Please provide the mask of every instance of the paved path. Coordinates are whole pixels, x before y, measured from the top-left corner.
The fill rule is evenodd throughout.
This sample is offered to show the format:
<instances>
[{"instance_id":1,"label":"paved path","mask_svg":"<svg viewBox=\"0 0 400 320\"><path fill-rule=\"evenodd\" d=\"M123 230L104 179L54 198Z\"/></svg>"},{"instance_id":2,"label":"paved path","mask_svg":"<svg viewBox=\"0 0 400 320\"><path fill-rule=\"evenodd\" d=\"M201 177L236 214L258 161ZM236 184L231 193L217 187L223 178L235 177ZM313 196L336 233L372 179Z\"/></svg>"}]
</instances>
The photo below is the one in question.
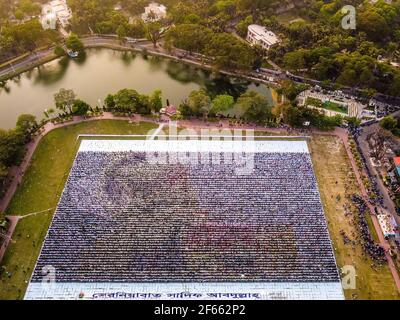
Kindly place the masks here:
<instances>
[{"instance_id":1,"label":"paved path","mask_svg":"<svg viewBox=\"0 0 400 320\"><path fill-rule=\"evenodd\" d=\"M335 128L335 134L342 139L343 142L357 180L362 196L370 211L373 224L379 239L379 243L385 250L385 255L388 262L388 265L391 272L396 285L400 294L400 278L393 260L388 251L389 251L390 246L383 234L376 216L374 213L375 209L369 201L368 193L365 187L359 170L353 155L350 147L348 138L348 134L346 130L339 128Z\"/></svg>"}]
</instances>

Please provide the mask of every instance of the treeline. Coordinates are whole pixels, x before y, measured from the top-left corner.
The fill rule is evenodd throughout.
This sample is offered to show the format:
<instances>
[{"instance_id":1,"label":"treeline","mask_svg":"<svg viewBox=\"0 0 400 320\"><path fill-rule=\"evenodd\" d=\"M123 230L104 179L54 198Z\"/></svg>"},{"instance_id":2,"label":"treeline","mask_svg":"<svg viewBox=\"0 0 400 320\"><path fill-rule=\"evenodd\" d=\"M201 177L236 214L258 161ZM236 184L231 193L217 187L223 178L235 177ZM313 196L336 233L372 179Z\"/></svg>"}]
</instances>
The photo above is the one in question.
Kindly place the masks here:
<instances>
[{"instance_id":1,"label":"treeline","mask_svg":"<svg viewBox=\"0 0 400 320\"><path fill-rule=\"evenodd\" d=\"M369 95L373 95L376 91L395 96L400 95L400 69L389 64L400 60L400 2L387 3L383 1L372 3L365 1L348 1L336 0L328 3L317 1L308 1L310 5L300 10L298 19L291 23L280 22L279 17L267 15L261 11L253 16L257 22L280 34L283 41L269 52L270 57L277 63L296 73L301 73L325 82L364 89ZM340 11L344 5L352 5L356 7L356 30L346 30L342 28L341 23L344 14Z\"/></svg>"},{"instance_id":2,"label":"treeline","mask_svg":"<svg viewBox=\"0 0 400 320\"><path fill-rule=\"evenodd\" d=\"M250 69L256 67L257 57L257 52L248 44L229 33L214 33L212 29L198 24L182 24L176 26L169 31L166 36L166 46L174 47L202 54L213 58L212 62L217 68L236 69Z\"/></svg>"},{"instance_id":3,"label":"treeline","mask_svg":"<svg viewBox=\"0 0 400 320\"><path fill-rule=\"evenodd\" d=\"M68 4L73 12L73 16L71 20L71 27L73 31L79 34L87 34L91 30L96 33L105 34L117 34L121 37L128 37L141 38L145 36L145 31L144 26L139 19L135 19L129 23L129 19L127 15L119 11L114 10L114 8L118 3L118 1L108 0L94 0L90 1L68 0ZM144 7L150 1L122 1L121 3L125 8L129 8L137 14L142 11L144 11ZM132 9L136 7L136 11Z\"/></svg>"},{"instance_id":4,"label":"treeline","mask_svg":"<svg viewBox=\"0 0 400 320\"><path fill-rule=\"evenodd\" d=\"M296 127L310 126L322 129L331 129L342 124L343 120L340 116L334 117L325 116L323 112L313 109L297 106L295 100L298 92L304 90L304 86L295 84L288 81L278 93L289 97L290 103L273 107L264 95L254 91L247 91L236 97L226 93L211 96L207 91L203 89L192 91L187 98L178 107L178 118L201 118L205 119L218 118L228 118L273 127L283 123ZM61 89L54 95L55 105L58 113L55 119L52 115L57 111L49 108L45 113L46 118L54 120L69 120L73 115L86 116L98 115L104 110L119 115L131 115L135 114L148 115L154 115L159 113L163 106L162 93L159 89L148 95L140 93L133 89L123 89L114 94L110 94L105 98L103 109L98 107L94 108L85 102L77 98L72 90Z\"/></svg>"},{"instance_id":5,"label":"treeline","mask_svg":"<svg viewBox=\"0 0 400 320\"><path fill-rule=\"evenodd\" d=\"M289 103L272 107L265 96L253 91L249 91L244 93L235 101L234 97L227 94L218 95L212 99L204 90L192 91L187 100L182 103L179 107L179 112L182 117L201 117L206 118L211 117L230 118L272 127L284 123L294 127L314 127L325 130L332 129L343 124L343 118L339 116L331 117L325 116L322 111L297 106L294 100ZM292 87L288 90L296 91Z\"/></svg>"},{"instance_id":6,"label":"treeline","mask_svg":"<svg viewBox=\"0 0 400 320\"><path fill-rule=\"evenodd\" d=\"M31 139L33 134L38 128L38 124L34 116L26 114L19 116L15 129L9 130L0 130L0 196L3 195L8 183L7 178L9 170L12 166L19 165L25 154L26 150L25 146Z\"/></svg>"},{"instance_id":7,"label":"treeline","mask_svg":"<svg viewBox=\"0 0 400 320\"><path fill-rule=\"evenodd\" d=\"M399 136L400 136L400 123L399 119L392 116L386 116L388 117L384 117L380 122L380 125L382 128L387 130L393 133L394 135Z\"/></svg>"},{"instance_id":8,"label":"treeline","mask_svg":"<svg viewBox=\"0 0 400 320\"><path fill-rule=\"evenodd\" d=\"M162 94L161 90L155 90L151 95L139 94L136 90L130 89L124 89L113 95L111 93L106 97L105 102L105 106L107 111L119 113L126 113L130 114L137 113L144 115L149 115L152 113L158 113L162 107Z\"/></svg>"},{"instance_id":9,"label":"treeline","mask_svg":"<svg viewBox=\"0 0 400 320\"><path fill-rule=\"evenodd\" d=\"M0 61L4 61L24 53L33 51L34 50L41 46L50 44L59 41L59 36L57 32L53 30L43 30L41 25L38 19L33 19L24 23L12 24L8 23L0 28Z\"/></svg>"}]
</instances>

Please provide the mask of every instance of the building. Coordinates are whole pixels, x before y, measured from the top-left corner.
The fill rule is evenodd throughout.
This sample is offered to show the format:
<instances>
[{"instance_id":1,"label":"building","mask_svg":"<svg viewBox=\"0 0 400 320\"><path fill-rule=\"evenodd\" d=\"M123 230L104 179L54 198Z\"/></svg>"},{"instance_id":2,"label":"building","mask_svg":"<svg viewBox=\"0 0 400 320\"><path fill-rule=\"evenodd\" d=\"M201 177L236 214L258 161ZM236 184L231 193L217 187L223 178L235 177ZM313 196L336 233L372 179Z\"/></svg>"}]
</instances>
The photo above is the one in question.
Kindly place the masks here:
<instances>
[{"instance_id":1,"label":"building","mask_svg":"<svg viewBox=\"0 0 400 320\"><path fill-rule=\"evenodd\" d=\"M56 29L58 24L63 28L67 27L72 16L72 11L68 6L66 0L53 0L43 6L42 10L42 14L40 18L43 29L47 30L48 29Z\"/></svg>"},{"instance_id":2,"label":"building","mask_svg":"<svg viewBox=\"0 0 400 320\"><path fill-rule=\"evenodd\" d=\"M270 47L279 42L278 38L273 32L268 30L264 27L259 25L251 24L253 25L249 25L248 30L247 41L253 45L258 45L262 47L264 49L269 51Z\"/></svg>"},{"instance_id":3,"label":"building","mask_svg":"<svg viewBox=\"0 0 400 320\"><path fill-rule=\"evenodd\" d=\"M164 114L168 116L175 116L178 112L178 111L176 107L172 105L170 105L166 107L161 109L160 112L162 114Z\"/></svg>"},{"instance_id":4,"label":"building","mask_svg":"<svg viewBox=\"0 0 400 320\"><path fill-rule=\"evenodd\" d=\"M306 106L310 108L316 109L323 112L326 116L335 116L339 115L343 117L352 117L361 118L368 115L363 113L366 106L360 103L354 99L346 97L342 93L337 91L329 93L323 93L319 91L313 90L307 90L300 93L297 98L297 101L300 106Z\"/></svg>"},{"instance_id":5,"label":"building","mask_svg":"<svg viewBox=\"0 0 400 320\"><path fill-rule=\"evenodd\" d=\"M25 299L152 300L227 300L273 300L344 299L343 292L310 154L307 141L281 140L216 140L188 140L182 135L179 140L130 140L123 136L123 140L100 140L83 139L80 146L29 284ZM47 282L49 273L54 281ZM220 155L219 162L214 155Z\"/></svg>"},{"instance_id":6,"label":"building","mask_svg":"<svg viewBox=\"0 0 400 320\"><path fill-rule=\"evenodd\" d=\"M145 6L145 11L142 15L142 20L146 22L154 22L166 18L167 14L167 9L164 5L153 2L146 7Z\"/></svg>"}]
</instances>

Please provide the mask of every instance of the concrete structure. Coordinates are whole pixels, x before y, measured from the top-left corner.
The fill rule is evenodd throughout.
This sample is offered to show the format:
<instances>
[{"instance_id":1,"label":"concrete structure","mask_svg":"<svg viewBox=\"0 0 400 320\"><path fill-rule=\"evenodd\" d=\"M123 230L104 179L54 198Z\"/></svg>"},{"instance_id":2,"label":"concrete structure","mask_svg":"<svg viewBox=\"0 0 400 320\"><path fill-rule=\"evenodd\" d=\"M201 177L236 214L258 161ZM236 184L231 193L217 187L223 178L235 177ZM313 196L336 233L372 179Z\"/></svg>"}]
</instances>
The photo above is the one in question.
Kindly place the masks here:
<instances>
[{"instance_id":1,"label":"concrete structure","mask_svg":"<svg viewBox=\"0 0 400 320\"><path fill-rule=\"evenodd\" d=\"M364 109L367 107L353 99L348 98L339 92L334 92L325 94L319 91L309 90L301 92L297 98L298 104L301 106L305 106L316 109L322 111L325 115L330 116L334 116L339 115L343 117L351 117L362 118L364 115ZM317 100L321 102L321 104L332 103L336 104L345 108L347 110L334 110L316 105L310 103L310 99L309 98Z\"/></svg>"},{"instance_id":2,"label":"concrete structure","mask_svg":"<svg viewBox=\"0 0 400 320\"><path fill-rule=\"evenodd\" d=\"M146 7L145 6L145 11L142 15L142 20L146 22L154 22L166 18L167 14L167 9L164 5L153 2Z\"/></svg>"},{"instance_id":3,"label":"concrete structure","mask_svg":"<svg viewBox=\"0 0 400 320\"><path fill-rule=\"evenodd\" d=\"M53 0L43 6L42 10L42 14L40 19L43 29L47 30L48 29L56 29L58 23L62 28L67 27L72 16L72 11L68 6L66 0Z\"/></svg>"},{"instance_id":4,"label":"concrete structure","mask_svg":"<svg viewBox=\"0 0 400 320\"><path fill-rule=\"evenodd\" d=\"M268 30L264 27L259 25L251 24L253 25L249 25L248 30L247 41L253 45L260 45L263 49L268 50L269 50L271 46L279 42L278 38L273 32Z\"/></svg>"},{"instance_id":5,"label":"concrete structure","mask_svg":"<svg viewBox=\"0 0 400 320\"><path fill-rule=\"evenodd\" d=\"M165 114L169 116L173 116L177 114L178 112L177 108L175 106L171 105L161 109L160 112L161 114Z\"/></svg>"}]
</instances>

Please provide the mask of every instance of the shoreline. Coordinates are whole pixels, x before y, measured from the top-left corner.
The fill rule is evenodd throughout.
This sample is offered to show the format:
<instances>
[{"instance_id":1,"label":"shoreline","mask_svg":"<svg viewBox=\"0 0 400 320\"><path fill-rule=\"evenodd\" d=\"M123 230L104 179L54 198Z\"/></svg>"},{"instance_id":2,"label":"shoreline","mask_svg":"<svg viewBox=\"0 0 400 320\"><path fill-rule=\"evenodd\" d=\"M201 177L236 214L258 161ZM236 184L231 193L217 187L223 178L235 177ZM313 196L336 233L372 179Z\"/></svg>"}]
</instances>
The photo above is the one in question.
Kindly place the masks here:
<instances>
[{"instance_id":1,"label":"shoreline","mask_svg":"<svg viewBox=\"0 0 400 320\"><path fill-rule=\"evenodd\" d=\"M108 43L104 42L96 43L85 43L85 39L87 41L96 40L97 38L90 37L82 39L85 49L105 49L126 52L145 53L151 56L155 56L183 63L187 65L193 65L203 70L212 71L216 69L211 65L188 59L180 58L175 55L156 50L163 47L151 48L140 46L141 42L138 42L137 45L130 46L119 43ZM67 57L67 55L60 56L53 53L54 46L41 51L45 55L39 59L39 60L20 67L16 67L15 70L0 77L0 82L6 82L24 73L32 70L45 64L53 61L59 58ZM231 71L222 69L217 72L227 76L235 77L266 85L275 90L279 87L279 83L268 81L268 80L256 78L242 73L238 71ZM112 38L98 38L103 41L107 41L120 42ZM26 54L22 56L22 60L26 55ZM182 50L177 48L174 50ZM7 63L2 64L7 66ZM18 57L13 60L19 59ZM32 55L27 56L31 57Z\"/></svg>"}]
</instances>

